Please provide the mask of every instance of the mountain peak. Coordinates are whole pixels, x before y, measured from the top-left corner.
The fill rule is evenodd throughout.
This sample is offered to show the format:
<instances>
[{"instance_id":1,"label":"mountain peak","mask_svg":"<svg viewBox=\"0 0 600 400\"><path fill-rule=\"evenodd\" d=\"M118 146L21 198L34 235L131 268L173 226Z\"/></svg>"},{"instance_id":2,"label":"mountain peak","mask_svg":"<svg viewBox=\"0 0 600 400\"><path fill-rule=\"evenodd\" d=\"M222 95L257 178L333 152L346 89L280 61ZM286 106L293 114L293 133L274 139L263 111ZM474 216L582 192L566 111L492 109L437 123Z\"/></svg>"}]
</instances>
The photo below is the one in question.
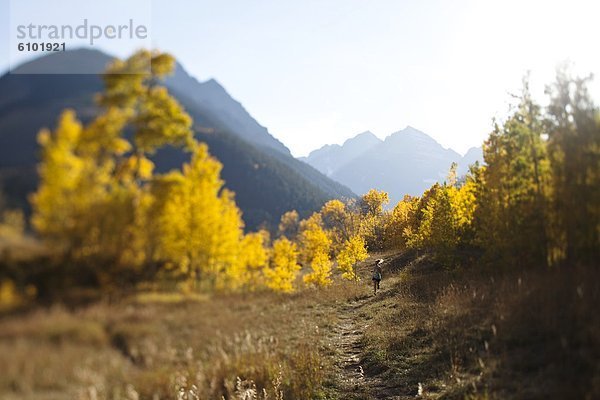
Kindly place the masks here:
<instances>
[{"instance_id":1,"label":"mountain peak","mask_svg":"<svg viewBox=\"0 0 600 400\"><path fill-rule=\"evenodd\" d=\"M336 170L360 155L365 152L383 142L370 131L366 131L346 140L342 145L334 144L325 145L318 149L313 151L306 157L301 159L329 176L333 174Z\"/></svg>"},{"instance_id":2,"label":"mountain peak","mask_svg":"<svg viewBox=\"0 0 600 400\"><path fill-rule=\"evenodd\" d=\"M74 73L99 74L104 73L106 66L115 58L99 50L82 47L62 52L53 52L26 62L13 69L10 74L65 74Z\"/></svg>"},{"instance_id":3,"label":"mountain peak","mask_svg":"<svg viewBox=\"0 0 600 400\"><path fill-rule=\"evenodd\" d=\"M209 78L208 80L201 82L202 86L206 89L211 90L222 92L222 93L227 95L228 96L227 92L223 85L214 78Z\"/></svg>"},{"instance_id":4,"label":"mountain peak","mask_svg":"<svg viewBox=\"0 0 600 400\"><path fill-rule=\"evenodd\" d=\"M417 138L428 139L432 141L435 141L432 137L425 133L409 125L408 125L403 129L398 131L391 134L388 138L402 136L408 136Z\"/></svg>"},{"instance_id":5,"label":"mountain peak","mask_svg":"<svg viewBox=\"0 0 600 400\"><path fill-rule=\"evenodd\" d=\"M222 87L222 85L214 78L209 78L209 79L203 82L203 83L207 85L214 86Z\"/></svg>"},{"instance_id":6,"label":"mountain peak","mask_svg":"<svg viewBox=\"0 0 600 400\"><path fill-rule=\"evenodd\" d=\"M327 146L310 154L305 160L316 168L349 187L356 193L362 194L374 187L388 192L393 205L406 194L419 195L434 182L443 180L453 162L459 163L460 171L466 170L467 166L481 158L481 149L471 149L468 153L469 157L462 158L455 150L446 149L429 135L411 126L390 134L383 142L368 130L346 141L343 146ZM373 144L366 146L364 142Z\"/></svg>"},{"instance_id":7,"label":"mountain peak","mask_svg":"<svg viewBox=\"0 0 600 400\"><path fill-rule=\"evenodd\" d=\"M365 131L360 133L353 137L348 139L343 143L342 147L358 143L363 144L368 144L366 145L375 144L381 142L379 138L370 131Z\"/></svg>"}]
</instances>

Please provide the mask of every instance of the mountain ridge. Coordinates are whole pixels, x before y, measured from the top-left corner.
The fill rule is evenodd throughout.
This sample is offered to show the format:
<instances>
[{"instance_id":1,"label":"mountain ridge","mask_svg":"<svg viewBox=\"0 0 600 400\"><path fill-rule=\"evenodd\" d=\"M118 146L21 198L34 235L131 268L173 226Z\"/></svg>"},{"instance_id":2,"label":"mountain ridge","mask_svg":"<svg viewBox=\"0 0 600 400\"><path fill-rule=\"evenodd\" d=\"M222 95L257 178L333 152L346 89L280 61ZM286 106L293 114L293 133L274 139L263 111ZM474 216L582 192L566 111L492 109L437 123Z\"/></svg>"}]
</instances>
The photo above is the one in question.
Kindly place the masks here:
<instances>
[{"instance_id":1,"label":"mountain ridge","mask_svg":"<svg viewBox=\"0 0 600 400\"><path fill-rule=\"evenodd\" d=\"M371 146L363 146L358 153L353 148L346 153L346 144L364 133L358 135L345 141L343 145L326 145L312 152L302 160L312 165L328 176L349 187L356 193L364 193L372 188L388 191L392 206L406 194L419 195L433 183L443 181L453 161L458 164L458 173L463 176L468 170L468 166L477 161L482 162L482 152L480 147L473 147L463 156L450 148L445 148L429 135L409 125L402 130L394 132Z\"/></svg>"},{"instance_id":2,"label":"mountain ridge","mask_svg":"<svg viewBox=\"0 0 600 400\"><path fill-rule=\"evenodd\" d=\"M275 138L269 133L268 129L258 123L248 112L239 101L233 98L219 82L214 77L202 82L188 73L179 62L177 63L174 74L166 77L165 82L166 86L177 91L188 93L190 98L199 104L205 107L217 117L220 123L224 124L227 128L233 131L243 130L246 136L250 136L254 143L270 147L287 155L291 155L290 151L282 142ZM189 95L190 91L194 91L193 95Z\"/></svg>"},{"instance_id":3,"label":"mountain ridge","mask_svg":"<svg viewBox=\"0 0 600 400\"><path fill-rule=\"evenodd\" d=\"M331 198L356 197L351 190L323 175L312 167L292 157L286 147L274 138L250 116L240 103L232 98L216 80L211 80L205 85L197 81L195 85L177 85L171 80L165 85L194 119L193 128L197 139L208 144L210 151L223 165L222 176L226 187L236 193L236 201L241 209L247 227L252 230L264 224L271 227L276 226L280 215L295 208L303 217L320 208L323 203ZM0 76L0 183L10 206L28 207L27 197L37 186L36 168L39 150L36 138L41 127L54 128L59 114L66 108L73 108L82 122L87 123L100 111L94 101L94 95L104 88L99 75L52 74L48 75L19 73ZM57 55L48 56L51 63L86 62L92 60L100 71L113 57L95 50L81 49L62 53L62 62ZM173 148L164 148L153 157L159 173L178 167L189 159L189 155ZM49 60L42 56L20 67L27 71L44 69L31 63L42 63ZM211 103L211 93L196 93L207 89L212 90L220 97ZM192 76L188 74L174 81L184 82ZM231 123L228 116L233 114L237 120ZM203 102L194 99L202 96Z\"/></svg>"},{"instance_id":4,"label":"mountain ridge","mask_svg":"<svg viewBox=\"0 0 600 400\"><path fill-rule=\"evenodd\" d=\"M313 151L306 157L298 158L301 160L308 163L326 175L331 176L339 164L348 162L366 150L382 142L379 138L369 131L366 131L344 141L343 145L335 144L331 144L325 145L318 149Z\"/></svg>"}]
</instances>

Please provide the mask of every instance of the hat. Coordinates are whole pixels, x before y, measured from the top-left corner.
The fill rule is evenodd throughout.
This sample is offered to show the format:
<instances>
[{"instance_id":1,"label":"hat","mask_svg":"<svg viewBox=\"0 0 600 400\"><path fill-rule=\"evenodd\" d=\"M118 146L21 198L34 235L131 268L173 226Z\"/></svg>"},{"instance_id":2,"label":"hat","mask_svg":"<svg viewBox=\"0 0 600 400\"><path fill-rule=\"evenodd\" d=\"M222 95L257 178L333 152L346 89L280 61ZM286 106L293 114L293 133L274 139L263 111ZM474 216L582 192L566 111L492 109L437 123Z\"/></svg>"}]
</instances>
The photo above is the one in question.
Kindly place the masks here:
<instances>
[{"instance_id":1,"label":"hat","mask_svg":"<svg viewBox=\"0 0 600 400\"><path fill-rule=\"evenodd\" d=\"M379 259L376 261L377 265L383 264L382 263L385 261L383 259Z\"/></svg>"}]
</instances>

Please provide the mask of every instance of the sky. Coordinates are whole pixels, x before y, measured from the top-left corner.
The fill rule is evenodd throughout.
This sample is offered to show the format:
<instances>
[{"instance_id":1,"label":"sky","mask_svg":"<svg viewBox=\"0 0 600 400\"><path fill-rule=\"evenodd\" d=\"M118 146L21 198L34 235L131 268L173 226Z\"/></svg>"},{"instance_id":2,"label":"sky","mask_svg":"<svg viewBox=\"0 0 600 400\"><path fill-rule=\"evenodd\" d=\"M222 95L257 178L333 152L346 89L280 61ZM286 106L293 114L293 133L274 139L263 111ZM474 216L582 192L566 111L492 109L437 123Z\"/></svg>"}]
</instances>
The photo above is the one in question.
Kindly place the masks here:
<instances>
[{"instance_id":1,"label":"sky","mask_svg":"<svg viewBox=\"0 0 600 400\"><path fill-rule=\"evenodd\" d=\"M542 102L544 86L552 81L557 66L568 60L577 74L600 73L600 54L598 50L600 1L549 1L505 0L501 1L437 0L412 1L392 0L216 0L212 1L156 0L147 2L151 12L150 40L153 47L172 53L192 75L201 80L215 78L274 136L287 145L295 156L302 156L325 144L339 143L367 129L382 138L409 125L427 133L443 145L463 153L470 147L480 145L492 128L492 119L506 117L512 93L518 93L523 76L529 71L534 92ZM8 0L0 0L0 72L8 68ZM75 12L67 7L57 7L55 12L75 16ZM600 100L599 77L593 84L592 92ZM125 56L129 48L110 49L119 56ZM22 3L45 3L31 0L13 0Z\"/></svg>"}]
</instances>

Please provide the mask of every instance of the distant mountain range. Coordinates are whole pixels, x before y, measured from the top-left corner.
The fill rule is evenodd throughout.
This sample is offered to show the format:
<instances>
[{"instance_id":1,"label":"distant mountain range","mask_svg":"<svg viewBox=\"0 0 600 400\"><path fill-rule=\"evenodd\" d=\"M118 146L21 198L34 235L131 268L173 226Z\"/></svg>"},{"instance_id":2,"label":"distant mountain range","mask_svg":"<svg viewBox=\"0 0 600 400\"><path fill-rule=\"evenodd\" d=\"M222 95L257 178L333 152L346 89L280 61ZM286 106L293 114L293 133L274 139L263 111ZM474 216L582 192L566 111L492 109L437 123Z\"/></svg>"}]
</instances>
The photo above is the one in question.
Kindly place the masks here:
<instances>
[{"instance_id":1,"label":"distant mountain range","mask_svg":"<svg viewBox=\"0 0 600 400\"><path fill-rule=\"evenodd\" d=\"M406 194L419 195L435 182L443 181L447 175L452 162L458 163L458 175L464 175L468 170L468 166L483 159L481 147L473 147L463 156L450 149L446 149L428 135L408 125L405 129L394 133L382 140L369 131L360 134L348 140L342 145L327 145L310 153L307 157L300 158L331 178L347 186L356 193L361 194L373 188L387 191L390 195L391 205L395 204Z\"/></svg>"},{"instance_id":2,"label":"distant mountain range","mask_svg":"<svg viewBox=\"0 0 600 400\"><path fill-rule=\"evenodd\" d=\"M247 227L253 229L263 224L274 226L283 212L294 209L304 216L317 209L328 199L356 196L351 190L327 177L312 167L292 157L288 149L262 126L215 80L200 82L193 78L178 63L174 75L167 78L165 84L193 118L196 137L209 145L210 150L224 165L222 173L226 186L236 193L236 200L242 211ZM0 184L9 204L27 208L27 196L37 185L36 165L38 160L37 132L43 127L54 127L60 112L66 108L73 108L84 122L92 119L99 111L94 103L94 94L102 90L103 84L99 75L6 74L0 78ZM113 57L95 50L80 49L61 53L56 53L41 57L20 66L17 72L23 73L57 71L66 64L85 64L86 70L101 73ZM180 166L190 156L178 150L168 148L158 152L154 159L160 172Z\"/></svg>"}]
</instances>

